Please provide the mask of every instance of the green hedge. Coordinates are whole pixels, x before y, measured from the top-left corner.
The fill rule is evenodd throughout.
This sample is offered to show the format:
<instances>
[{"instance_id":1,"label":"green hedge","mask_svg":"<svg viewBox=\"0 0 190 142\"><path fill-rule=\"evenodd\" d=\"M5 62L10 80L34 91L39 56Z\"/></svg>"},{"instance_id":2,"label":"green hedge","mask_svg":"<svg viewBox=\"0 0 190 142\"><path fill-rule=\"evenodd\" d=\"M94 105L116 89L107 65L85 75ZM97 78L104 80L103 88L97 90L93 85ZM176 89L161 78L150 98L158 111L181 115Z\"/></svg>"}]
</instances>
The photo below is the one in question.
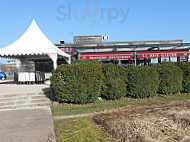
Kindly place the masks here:
<instances>
[{"instance_id":1,"label":"green hedge","mask_svg":"<svg viewBox=\"0 0 190 142\"><path fill-rule=\"evenodd\" d=\"M102 71L104 77L103 79L104 85L103 83L101 94L102 98L109 100L113 100L126 96L126 85L125 81L128 80L124 78L121 74L121 66L118 66L111 63L106 63L108 64L103 64Z\"/></svg>"},{"instance_id":2,"label":"green hedge","mask_svg":"<svg viewBox=\"0 0 190 142\"><path fill-rule=\"evenodd\" d=\"M158 93L163 94L171 94L179 92L182 90L183 73L181 69L177 66L176 65L175 63L168 62L164 63L157 64L153 67L159 72L160 76L160 83Z\"/></svg>"},{"instance_id":3,"label":"green hedge","mask_svg":"<svg viewBox=\"0 0 190 142\"><path fill-rule=\"evenodd\" d=\"M176 93L181 91L185 92L190 93L190 63L186 62L178 63L172 63L172 62L156 64L156 65L152 67L142 66L125 66L115 65L111 63L105 64L95 60L76 60L70 65L61 65L55 70L53 70L51 80L51 87L53 91L56 100L60 102L75 103L81 104L95 102L99 96L105 99L110 100L114 100L126 96L138 98L142 98L154 96L158 93L163 94L171 94Z\"/></svg>"},{"instance_id":4,"label":"green hedge","mask_svg":"<svg viewBox=\"0 0 190 142\"><path fill-rule=\"evenodd\" d=\"M179 62L181 63L177 63L177 67L178 65L183 71L183 80L182 87L183 87L182 91L185 93L190 93L190 62Z\"/></svg>"},{"instance_id":5,"label":"green hedge","mask_svg":"<svg viewBox=\"0 0 190 142\"><path fill-rule=\"evenodd\" d=\"M55 96L56 100L60 102L77 103L82 104L86 103L90 103L96 101L98 96L100 96L101 89L102 83L102 66L100 62L93 60L84 60L82 61L78 61L74 62L70 65L62 65L58 66L58 68L52 72L51 85L51 87Z\"/></svg>"},{"instance_id":6,"label":"green hedge","mask_svg":"<svg viewBox=\"0 0 190 142\"><path fill-rule=\"evenodd\" d=\"M139 66L133 67L135 66L131 66L127 67L129 73L128 74L128 83L129 81L128 88L129 93L128 95L132 97L138 98L142 98L149 97L156 95L157 91L158 91L159 83L159 75L157 71L154 68L145 66Z\"/></svg>"}]
</instances>

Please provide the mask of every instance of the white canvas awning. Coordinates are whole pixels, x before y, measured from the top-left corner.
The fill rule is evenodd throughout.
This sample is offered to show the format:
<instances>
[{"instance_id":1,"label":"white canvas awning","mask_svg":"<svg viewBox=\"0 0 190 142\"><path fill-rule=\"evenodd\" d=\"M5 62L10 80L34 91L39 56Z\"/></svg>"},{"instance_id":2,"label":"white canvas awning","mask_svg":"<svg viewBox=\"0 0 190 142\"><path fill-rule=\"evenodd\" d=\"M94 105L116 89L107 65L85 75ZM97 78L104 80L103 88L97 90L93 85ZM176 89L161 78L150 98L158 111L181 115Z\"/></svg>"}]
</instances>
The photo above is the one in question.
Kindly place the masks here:
<instances>
[{"instance_id":1,"label":"white canvas awning","mask_svg":"<svg viewBox=\"0 0 190 142\"><path fill-rule=\"evenodd\" d=\"M57 66L57 58L60 57L64 58L70 65L71 59L70 55L67 54L62 51L53 44L42 32L36 23L34 19L31 24L25 33L17 40L13 43L1 49L0 50L0 57L11 58L20 59L22 63L22 60L34 59L38 59L51 58L54 63L54 68L58 67Z\"/></svg>"}]
</instances>

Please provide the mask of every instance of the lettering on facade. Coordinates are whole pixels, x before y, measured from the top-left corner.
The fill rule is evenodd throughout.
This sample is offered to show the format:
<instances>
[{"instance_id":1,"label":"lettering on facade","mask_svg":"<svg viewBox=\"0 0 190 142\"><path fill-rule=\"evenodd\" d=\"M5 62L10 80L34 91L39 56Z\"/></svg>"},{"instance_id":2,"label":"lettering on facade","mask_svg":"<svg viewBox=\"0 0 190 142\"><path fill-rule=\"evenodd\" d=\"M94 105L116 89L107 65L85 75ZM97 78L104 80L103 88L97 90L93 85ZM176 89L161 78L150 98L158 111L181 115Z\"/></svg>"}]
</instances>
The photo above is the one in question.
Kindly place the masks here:
<instances>
[{"instance_id":1,"label":"lettering on facade","mask_svg":"<svg viewBox=\"0 0 190 142\"><path fill-rule=\"evenodd\" d=\"M146 52L147 53L139 52L137 54L137 58L159 58L174 57L184 57L189 56L189 53L183 52L177 52L172 51L168 53L166 52L161 51L156 53L154 52L155 53L148 52L150 53ZM81 59L89 59L102 60L106 60L121 59L133 59L133 55L131 54L123 54L125 53L119 54L106 54L106 53L102 55L96 54L98 55L94 54L96 55L83 55L82 54Z\"/></svg>"},{"instance_id":2,"label":"lettering on facade","mask_svg":"<svg viewBox=\"0 0 190 142\"><path fill-rule=\"evenodd\" d=\"M142 58L156 58L169 57L176 57L179 55L176 53L154 53L150 54L151 53L147 54L142 54Z\"/></svg>"},{"instance_id":3,"label":"lettering on facade","mask_svg":"<svg viewBox=\"0 0 190 142\"><path fill-rule=\"evenodd\" d=\"M81 59L89 59L102 60L106 60L119 59L130 59L133 57L130 55L114 55L110 56L82 56Z\"/></svg>"}]
</instances>

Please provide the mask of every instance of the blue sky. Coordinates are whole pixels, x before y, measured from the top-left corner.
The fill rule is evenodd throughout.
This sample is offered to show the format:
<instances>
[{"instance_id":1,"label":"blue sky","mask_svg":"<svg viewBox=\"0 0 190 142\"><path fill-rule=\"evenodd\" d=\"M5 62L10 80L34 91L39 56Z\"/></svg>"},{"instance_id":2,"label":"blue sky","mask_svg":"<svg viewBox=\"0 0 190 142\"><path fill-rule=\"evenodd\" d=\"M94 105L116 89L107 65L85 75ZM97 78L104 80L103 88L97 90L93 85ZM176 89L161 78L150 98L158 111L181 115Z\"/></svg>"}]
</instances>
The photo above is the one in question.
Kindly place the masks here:
<instances>
[{"instance_id":1,"label":"blue sky","mask_svg":"<svg viewBox=\"0 0 190 142\"><path fill-rule=\"evenodd\" d=\"M10 44L20 37L23 34L30 24L33 18L35 19L41 29L50 40L54 43L59 43L60 40L64 40L67 42L73 42L73 34L77 36L80 35L110 35L110 41L124 41L161 40L182 39L186 42L190 42L190 1L188 0L117 0L119 1L113 0L62 0L0 0L0 16L1 20L0 25L0 48Z\"/></svg>"}]
</instances>

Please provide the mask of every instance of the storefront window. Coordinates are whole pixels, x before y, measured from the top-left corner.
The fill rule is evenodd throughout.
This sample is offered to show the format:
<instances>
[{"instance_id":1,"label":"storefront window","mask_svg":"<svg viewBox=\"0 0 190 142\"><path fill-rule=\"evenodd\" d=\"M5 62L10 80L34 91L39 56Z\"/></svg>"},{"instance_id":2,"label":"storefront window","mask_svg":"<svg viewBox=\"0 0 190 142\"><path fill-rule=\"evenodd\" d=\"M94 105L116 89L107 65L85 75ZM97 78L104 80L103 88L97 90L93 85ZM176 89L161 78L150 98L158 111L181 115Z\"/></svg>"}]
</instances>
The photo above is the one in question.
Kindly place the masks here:
<instances>
[{"instance_id":1,"label":"storefront window","mask_svg":"<svg viewBox=\"0 0 190 142\"><path fill-rule=\"evenodd\" d=\"M152 66L158 63L158 58L151 58L150 61L150 66Z\"/></svg>"},{"instance_id":2,"label":"storefront window","mask_svg":"<svg viewBox=\"0 0 190 142\"><path fill-rule=\"evenodd\" d=\"M145 63L144 58L139 58L141 59L137 59L137 65L142 66L144 66L144 61Z\"/></svg>"},{"instance_id":3,"label":"storefront window","mask_svg":"<svg viewBox=\"0 0 190 142\"><path fill-rule=\"evenodd\" d=\"M129 65L133 63L132 60L128 59L129 60L119 60L118 64L123 65Z\"/></svg>"},{"instance_id":4,"label":"storefront window","mask_svg":"<svg viewBox=\"0 0 190 142\"><path fill-rule=\"evenodd\" d=\"M167 58L161 58L161 62L169 62L169 57Z\"/></svg>"},{"instance_id":5,"label":"storefront window","mask_svg":"<svg viewBox=\"0 0 190 142\"><path fill-rule=\"evenodd\" d=\"M180 62L186 62L188 60L187 57L180 57Z\"/></svg>"},{"instance_id":6,"label":"storefront window","mask_svg":"<svg viewBox=\"0 0 190 142\"><path fill-rule=\"evenodd\" d=\"M113 63L114 65L114 60L99 60L100 62L105 63Z\"/></svg>"},{"instance_id":7,"label":"storefront window","mask_svg":"<svg viewBox=\"0 0 190 142\"><path fill-rule=\"evenodd\" d=\"M170 61L173 62L177 62L177 57L170 57Z\"/></svg>"}]
</instances>

